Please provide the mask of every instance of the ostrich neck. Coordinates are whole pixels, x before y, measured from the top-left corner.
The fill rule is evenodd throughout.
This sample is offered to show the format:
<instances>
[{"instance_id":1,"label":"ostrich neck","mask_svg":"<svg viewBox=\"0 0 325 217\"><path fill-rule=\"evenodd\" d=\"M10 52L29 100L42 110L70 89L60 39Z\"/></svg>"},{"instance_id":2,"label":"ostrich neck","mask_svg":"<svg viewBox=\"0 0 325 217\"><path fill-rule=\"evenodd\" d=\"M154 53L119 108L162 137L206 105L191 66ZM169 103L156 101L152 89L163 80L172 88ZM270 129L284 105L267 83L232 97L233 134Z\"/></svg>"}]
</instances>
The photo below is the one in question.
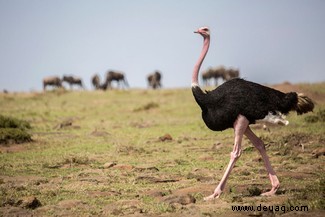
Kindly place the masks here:
<instances>
[{"instance_id":1,"label":"ostrich neck","mask_svg":"<svg viewBox=\"0 0 325 217\"><path fill-rule=\"evenodd\" d=\"M206 37L204 37L203 47L201 53L197 62L194 67L192 75L192 87L194 86L198 86L198 76L201 65L204 60L205 57L208 51L210 43L210 37L208 36Z\"/></svg>"}]
</instances>

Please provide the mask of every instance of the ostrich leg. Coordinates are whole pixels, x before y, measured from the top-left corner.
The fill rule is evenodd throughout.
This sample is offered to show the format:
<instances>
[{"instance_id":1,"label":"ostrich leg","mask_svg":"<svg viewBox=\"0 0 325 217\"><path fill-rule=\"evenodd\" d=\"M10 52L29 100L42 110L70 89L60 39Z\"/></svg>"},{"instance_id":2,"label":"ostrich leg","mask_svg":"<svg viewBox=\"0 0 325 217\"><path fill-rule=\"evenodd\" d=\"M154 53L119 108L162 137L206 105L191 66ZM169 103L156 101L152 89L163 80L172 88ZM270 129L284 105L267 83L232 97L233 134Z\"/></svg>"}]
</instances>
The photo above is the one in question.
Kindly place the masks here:
<instances>
[{"instance_id":1,"label":"ostrich leg","mask_svg":"<svg viewBox=\"0 0 325 217\"><path fill-rule=\"evenodd\" d=\"M243 116L241 115L240 114L234 124L235 138L235 140L233 150L230 155L230 161L224 174L220 182L216 188L213 194L209 196L204 198L205 201L214 199L219 197L224 189L226 184L226 182L234 166L236 161L237 161L241 154L241 144L243 136L249 124L249 121Z\"/></svg>"},{"instance_id":2,"label":"ostrich leg","mask_svg":"<svg viewBox=\"0 0 325 217\"><path fill-rule=\"evenodd\" d=\"M262 196L270 196L275 194L280 185L279 181L270 163L269 158L266 152L264 144L261 139L258 138L250 128L251 127L247 127L245 134L247 137L259 151L262 157L270 180L272 185L272 189L268 192L263 193Z\"/></svg>"}]
</instances>

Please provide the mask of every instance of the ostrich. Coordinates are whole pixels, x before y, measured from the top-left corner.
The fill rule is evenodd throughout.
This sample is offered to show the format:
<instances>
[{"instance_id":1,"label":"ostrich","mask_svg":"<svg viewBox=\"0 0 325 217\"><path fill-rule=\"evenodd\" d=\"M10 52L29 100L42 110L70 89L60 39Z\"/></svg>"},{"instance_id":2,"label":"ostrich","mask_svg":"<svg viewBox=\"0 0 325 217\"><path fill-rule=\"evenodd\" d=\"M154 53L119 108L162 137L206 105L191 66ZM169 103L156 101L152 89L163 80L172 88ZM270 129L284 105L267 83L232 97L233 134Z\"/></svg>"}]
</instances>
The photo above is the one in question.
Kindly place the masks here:
<instances>
[{"instance_id":1,"label":"ostrich","mask_svg":"<svg viewBox=\"0 0 325 217\"><path fill-rule=\"evenodd\" d=\"M202 111L202 118L208 128L214 131L222 131L229 128L233 128L235 137L233 149L230 155L230 160L226 170L220 182L211 195L204 198L204 200L211 200L219 197L225 188L226 182L236 162L241 154L241 147L242 139L244 135L248 138L257 149L262 157L272 186L271 190L262 194L264 196L274 195L280 186L280 183L272 167L263 142L254 134L249 125L252 124L270 114L285 114L294 109L299 115L313 110L314 105L311 99L304 95L293 92L287 93L283 93L274 89L248 81L239 78L235 78L227 81L212 91L202 91L198 84L198 76L201 65L208 51L210 42L210 30L206 27L202 27L194 32L200 34L203 38L203 47L198 60L194 67L192 75L192 92L195 99Z\"/></svg>"}]
</instances>

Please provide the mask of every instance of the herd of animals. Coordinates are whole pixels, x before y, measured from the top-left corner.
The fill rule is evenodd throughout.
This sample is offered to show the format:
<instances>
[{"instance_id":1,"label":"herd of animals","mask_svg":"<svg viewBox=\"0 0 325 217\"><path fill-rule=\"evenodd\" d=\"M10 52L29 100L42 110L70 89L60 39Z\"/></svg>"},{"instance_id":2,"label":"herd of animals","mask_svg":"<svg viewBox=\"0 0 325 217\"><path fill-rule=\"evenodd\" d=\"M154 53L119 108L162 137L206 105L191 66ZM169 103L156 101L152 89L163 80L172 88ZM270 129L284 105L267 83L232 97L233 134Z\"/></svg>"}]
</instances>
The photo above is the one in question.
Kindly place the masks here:
<instances>
[{"instance_id":1,"label":"herd of animals","mask_svg":"<svg viewBox=\"0 0 325 217\"><path fill-rule=\"evenodd\" d=\"M228 81L234 78L239 77L239 69L229 68L228 69L223 66L219 66L217 67L211 67L206 70L202 72L202 78L203 82L206 86L210 85L214 85L213 84L209 83L215 81L215 86L219 85L218 84L218 80L221 79L224 81Z\"/></svg>"},{"instance_id":2,"label":"herd of animals","mask_svg":"<svg viewBox=\"0 0 325 217\"><path fill-rule=\"evenodd\" d=\"M117 82L117 88L128 88L129 86L125 74L122 72L109 70L106 74L104 81L102 82L98 74L93 75L91 78L91 84L95 90L102 90L113 89L112 82ZM43 79L43 90L46 90L47 86L51 86L57 88L63 87L63 82L67 83L70 87L70 90L75 85L82 89L85 89L82 79L78 77L74 76L63 76L62 79L58 76L51 76ZM162 87L161 82L162 75L159 71L155 71L155 72L147 76L148 87L155 89Z\"/></svg>"},{"instance_id":3,"label":"herd of animals","mask_svg":"<svg viewBox=\"0 0 325 217\"><path fill-rule=\"evenodd\" d=\"M91 84L95 90L102 90L113 89L112 82L116 82L118 88L128 88L129 86L125 74L122 72L109 70L106 74L104 81L101 81L100 77L97 73L91 77ZM209 68L202 73L202 79L205 85L210 85L211 81L215 80L216 86L219 78L223 79L223 81L227 81L231 79L239 76L239 70L230 68L231 69L227 69L223 66L213 68ZM72 76L67 76L65 75L61 78L57 76L53 76L47 77L43 79L43 90L45 91L48 86L53 86L51 87L58 88L63 87L63 83L67 83L71 89L76 86L82 89L85 89L82 79L80 77ZM157 89L162 87L161 81L162 75L160 71L157 70L152 73L148 75L146 79L149 88Z\"/></svg>"}]
</instances>

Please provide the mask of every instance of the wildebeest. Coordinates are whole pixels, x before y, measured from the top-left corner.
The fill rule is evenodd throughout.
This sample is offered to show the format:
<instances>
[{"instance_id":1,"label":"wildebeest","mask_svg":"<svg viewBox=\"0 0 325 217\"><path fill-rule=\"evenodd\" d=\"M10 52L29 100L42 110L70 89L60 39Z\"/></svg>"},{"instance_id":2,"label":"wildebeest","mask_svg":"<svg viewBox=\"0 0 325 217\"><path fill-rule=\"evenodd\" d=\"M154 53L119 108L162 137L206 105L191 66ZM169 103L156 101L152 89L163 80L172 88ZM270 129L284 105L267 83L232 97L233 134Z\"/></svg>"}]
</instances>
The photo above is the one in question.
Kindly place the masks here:
<instances>
[{"instance_id":1,"label":"wildebeest","mask_svg":"<svg viewBox=\"0 0 325 217\"><path fill-rule=\"evenodd\" d=\"M56 76L49 76L51 77L47 77L43 79L43 88L44 92L46 90L46 86L51 86L58 87L56 88L62 87L62 82L60 78Z\"/></svg>"},{"instance_id":2,"label":"wildebeest","mask_svg":"<svg viewBox=\"0 0 325 217\"><path fill-rule=\"evenodd\" d=\"M238 69L230 68L226 70L225 79L226 81L231 79L234 78L239 77L239 71Z\"/></svg>"},{"instance_id":3,"label":"wildebeest","mask_svg":"<svg viewBox=\"0 0 325 217\"><path fill-rule=\"evenodd\" d=\"M159 71L155 71L154 73L148 75L147 78L148 83L148 87L152 87L153 89L160 88L161 88L162 84L161 86L161 77L162 77L160 72Z\"/></svg>"},{"instance_id":4,"label":"wildebeest","mask_svg":"<svg viewBox=\"0 0 325 217\"><path fill-rule=\"evenodd\" d=\"M106 75L106 78L104 84L102 85L102 89L106 90L107 88L111 89L112 87L112 81L116 81L119 88L120 87L125 87L125 88L129 87L129 85L124 74L125 73L113 71L108 71Z\"/></svg>"},{"instance_id":5,"label":"wildebeest","mask_svg":"<svg viewBox=\"0 0 325 217\"><path fill-rule=\"evenodd\" d=\"M226 70L224 66L219 66L217 67L211 67L206 70L207 71L202 72L202 78L203 82L205 85L209 85L209 81L212 80L214 80L216 86L218 83L218 79L220 78L224 80L225 80L225 78Z\"/></svg>"},{"instance_id":6,"label":"wildebeest","mask_svg":"<svg viewBox=\"0 0 325 217\"><path fill-rule=\"evenodd\" d=\"M100 89L101 85L100 82L100 78L98 74L96 74L92 77L91 81L93 86L96 90Z\"/></svg>"},{"instance_id":7,"label":"wildebeest","mask_svg":"<svg viewBox=\"0 0 325 217\"><path fill-rule=\"evenodd\" d=\"M219 66L217 67L211 67L209 68L203 72L202 73L202 79L204 84L206 85L210 85L209 82L210 81L214 79L216 87L218 84L218 80L220 77L223 81L227 81L233 78L239 77L239 71L238 69L230 68L227 69L223 66Z\"/></svg>"},{"instance_id":8,"label":"wildebeest","mask_svg":"<svg viewBox=\"0 0 325 217\"><path fill-rule=\"evenodd\" d=\"M71 90L73 86L73 85L77 85L81 88L84 89L83 83L81 78L72 76L68 76L64 75L62 80L63 82L67 82L69 85Z\"/></svg>"}]
</instances>

